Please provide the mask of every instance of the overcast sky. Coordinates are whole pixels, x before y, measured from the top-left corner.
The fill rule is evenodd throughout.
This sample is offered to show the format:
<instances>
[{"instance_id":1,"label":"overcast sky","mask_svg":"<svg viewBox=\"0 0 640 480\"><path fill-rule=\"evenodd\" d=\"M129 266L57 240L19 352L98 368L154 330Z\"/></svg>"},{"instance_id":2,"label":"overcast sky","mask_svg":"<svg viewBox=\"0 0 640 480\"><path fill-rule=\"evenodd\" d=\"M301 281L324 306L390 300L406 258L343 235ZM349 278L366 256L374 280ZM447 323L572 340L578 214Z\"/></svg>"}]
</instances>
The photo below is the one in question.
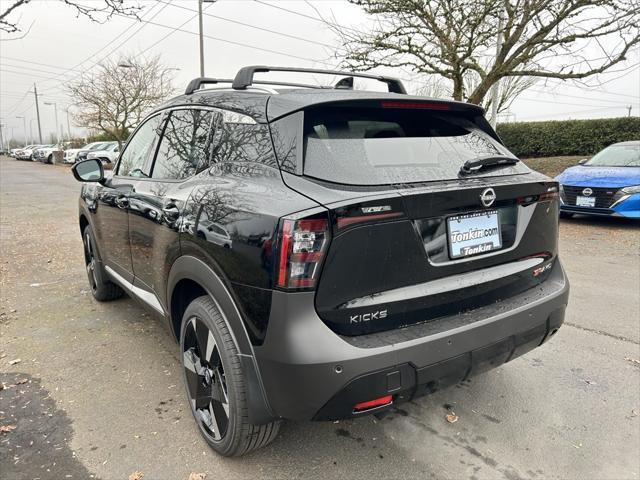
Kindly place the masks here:
<instances>
[{"instance_id":1,"label":"overcast sky","mask_svg":"<svg viewBox=\"0 0 640 480\"><path fill-rule=\"evenodd\" d=\"M0 114L6 135L22 137L23 121L18 116L25 116L27 130L37 131L34 98L32 91L34 82L42 95L40 106L43 134L46 138L55 128L54 107L43 102L57 103L59 122L67 129L65 108L72 103L64 91L64 83L78 76L83 69L91 69L104 58L126 54L161 55L162 63L174 69L176 88L183 89L191 78L199 76L197 0L179 0L168 6L164 1L143 1L142 23L133 19L115 17L103 24L94 23L84 17L77 18L73 9L56 0L35 1L19 10L20 28L31 31L22 39L7 41L11 36L3 35L0 44ZM251 0L220 0L214 4L205 3L205 72L207 76L232 77L242 65L261 64L330 68L337 62L331 57L338 40L317 16L317 12L302 0L266 0L261 3ZM625 63L589 82L590 87L551 80L546 86L541 82L519 97L510 109L512 121L627 116L627 106L632 106L631 115L640 115L640 49L636 49ZM313 5L325 16L331 16L343 26L366 26L367 19L360 9L341 0L314 0ZM406 72L390 72L403 77L410 77ZM408 82L409 91L417 87L417 83ZM233 21L273 31L263 31ZM72 131L80 132L71 121ZM2 0L2 9L8 1Z\"/></svg>"}]
</instances>

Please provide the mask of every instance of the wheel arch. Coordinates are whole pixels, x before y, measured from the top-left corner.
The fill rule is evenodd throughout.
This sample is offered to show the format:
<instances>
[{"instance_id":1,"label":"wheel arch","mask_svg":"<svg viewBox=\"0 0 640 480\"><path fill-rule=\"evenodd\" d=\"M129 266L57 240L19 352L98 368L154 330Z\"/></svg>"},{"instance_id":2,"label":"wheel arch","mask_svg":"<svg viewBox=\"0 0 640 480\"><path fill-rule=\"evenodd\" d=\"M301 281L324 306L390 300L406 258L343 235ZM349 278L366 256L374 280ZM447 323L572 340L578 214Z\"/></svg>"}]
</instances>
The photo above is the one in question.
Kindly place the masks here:
<instances>
[{"instance_id":1,"label":"wheel arch","mask_svg":"<svg viewBox=\"0 0 640 480\"><path fill-rule=\"evenodd\" d=\"M207 265L201 260L191 256L182 256L173 263L168 276L167 289L167 297L170 327L175 339L179 342L182 319L182 315L191 301L203 295L208 295L215 303L227 325L238 350L243 370L247 379L249 411L250 422L257 425L271 422L276 418L269 405L253 349L239 310L231 294L221 278Z\"/></svg>"}]
</instances>

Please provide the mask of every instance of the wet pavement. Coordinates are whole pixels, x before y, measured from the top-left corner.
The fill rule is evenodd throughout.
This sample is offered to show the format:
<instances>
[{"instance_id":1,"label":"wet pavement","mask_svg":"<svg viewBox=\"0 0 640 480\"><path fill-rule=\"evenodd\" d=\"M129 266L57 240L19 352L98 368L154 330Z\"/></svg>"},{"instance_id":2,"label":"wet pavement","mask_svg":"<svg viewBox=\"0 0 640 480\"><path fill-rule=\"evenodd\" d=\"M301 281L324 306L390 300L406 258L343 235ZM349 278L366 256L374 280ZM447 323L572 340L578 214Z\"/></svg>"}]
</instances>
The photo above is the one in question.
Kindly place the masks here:
<instances>
[{"instance_id":1,"label":"wet pavement","mask_svg":"<svg viewBox=\"0 0 640 480\"><path fill-rule=\"evenodd\" d=\"M0 434L0 479L126 479L137 470L147 479L187 479L191 473L205 473L207 478L436 478L440 479L531 478L640 478L640 227L617 219L571 219L561 223L561 256L571 282L571 300L565 324L550 342L518 359L460 385L400 406L388 415L335 423L285 422L277 439L268 447L241 459L224 459L211 452L200 436L185 402L177 347L163 326L129 298L102 304L93 300L87 287L77 216L78 186L67 168L1 158L0 165L0 380L6 388L0 391L0 427L16 427ZM450 424L445 417L452 410L459 420Z\"/></svg>"}]
</instances>

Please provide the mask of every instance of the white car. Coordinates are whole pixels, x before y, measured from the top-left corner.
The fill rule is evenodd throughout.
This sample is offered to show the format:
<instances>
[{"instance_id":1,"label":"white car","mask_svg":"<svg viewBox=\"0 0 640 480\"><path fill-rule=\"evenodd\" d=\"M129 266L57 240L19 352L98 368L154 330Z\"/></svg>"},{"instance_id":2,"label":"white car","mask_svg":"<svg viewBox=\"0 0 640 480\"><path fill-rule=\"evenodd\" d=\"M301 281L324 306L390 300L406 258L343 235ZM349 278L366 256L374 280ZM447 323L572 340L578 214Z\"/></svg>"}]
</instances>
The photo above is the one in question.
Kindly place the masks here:
<instances>
[{"instance_id":1,"label":"white car","mask_svg":"<svg viewBox=\"0 0 640 480\"><path fill-rule=\"evenodd\" d=\"M40 146L38 145L29 145L25 147L16 151L15 154L15 158L19 160L30 160L32 159L32 155L34 150Z\"/></svg>"},{"instance_id":2,"label":"white car","mask_svg":"<svg viewBox=\"0 0 640 480\"><path fill-rule=\"evenodd\" d=\"M98 159L105 163L115 163L119 153L119 147L118 142L105 142L104 144L95 149L93 149L87 153L87 159Z\"/></svg>"},{"instance_id":3,"label":"white car","mask_svg":"<svg viewBox=\"0 0 640 480\"><path fill-rule=\"evenodd\" d=\"M39 161L45 163L53 163L53 153L61 149L58 146L53 144L43 145L39 147L34 151L33 156L33 161Z\"/></svg>"},{"instance_id":4,"label":"white car","mask_svg":"<svg viewBox=\"0 0 640 480\"><path fill-rule=\"evenodd\" d=\"M81 149L68 149L64 151L63 162L69 164L73 164L75 163L77 159L77 155L80 150Z\"/></svg>"}]
</instances>

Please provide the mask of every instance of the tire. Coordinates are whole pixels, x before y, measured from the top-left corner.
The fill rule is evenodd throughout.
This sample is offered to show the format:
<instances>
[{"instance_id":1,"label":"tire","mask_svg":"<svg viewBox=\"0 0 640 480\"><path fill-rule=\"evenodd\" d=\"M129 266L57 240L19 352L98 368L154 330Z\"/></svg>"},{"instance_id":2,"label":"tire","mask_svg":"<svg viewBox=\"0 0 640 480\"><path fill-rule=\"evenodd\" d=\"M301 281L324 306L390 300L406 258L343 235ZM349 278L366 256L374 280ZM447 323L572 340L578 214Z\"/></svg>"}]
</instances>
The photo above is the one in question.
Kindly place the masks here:
<instances>
[{"instance_id":1,"label":"tire","mask_svg":"<svg viewBox=\"0 0 640 480\"><path fill-rule=\"evenodd\" d=\"M45 163L50 164L54 163L53 162L53 155L49 155L47 158L47 159Z\"/></svg>"},{"instance_id":2,"label":"tire","mask_svg":"<svg viewBox=\"0 0 640 480\"><path fill-rule=\"evenodd\" d=\"M180 344L183 367L183 377L188 401L199 430L212 449L224 457L241 456L268 444L275 439L279 430L280 422L276 421L263 425L252 425L248 419L247 382L239 360L238 351L225 320L210 297L202 296L190 303L183 316L180 335Z\"/></svg>"},{"instance_id":3,"label":"tire","mask_svg":"<svg viewBox=\"0 0 640 480\"><path fill-rule=\"evenodd\" d=\"M120 287L109 280L96 247L95 238L90 226L86 226L83 232L83 239L85 262L89 284L93 297L99 301L108 301L120 298L124 292Z\"/></svg>"},{"instance_id":4,"label":"tire","mask_svg":"<svg viewBox=\"0 0 640 480\"><path fill-rule=\"evenodd\" d=\"M560 214L560 218L565 219L569 219L573 217L574 215L574 213L566 212L562 212L561 210Z\"/></svg>"}]
</instances>

